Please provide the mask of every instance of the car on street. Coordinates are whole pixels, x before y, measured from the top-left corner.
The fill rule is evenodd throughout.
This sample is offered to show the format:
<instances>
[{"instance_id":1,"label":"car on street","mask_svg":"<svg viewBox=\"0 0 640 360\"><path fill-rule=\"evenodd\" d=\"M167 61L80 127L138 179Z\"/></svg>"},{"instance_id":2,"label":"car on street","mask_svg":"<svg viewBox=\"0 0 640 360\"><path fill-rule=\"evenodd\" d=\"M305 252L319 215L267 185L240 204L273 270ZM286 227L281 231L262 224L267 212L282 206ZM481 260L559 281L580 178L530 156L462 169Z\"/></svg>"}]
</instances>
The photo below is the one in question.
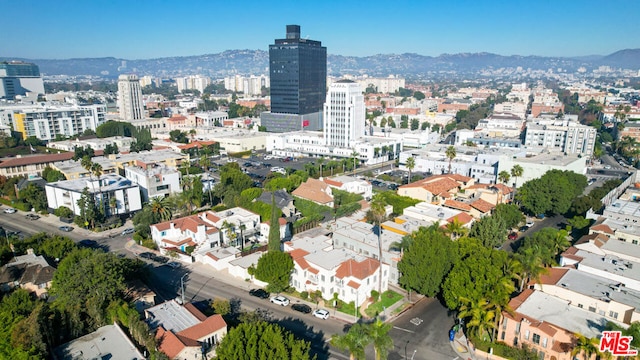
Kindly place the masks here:
<instances>
[{"instance_id":1,"label":"car on street","mask_svg":"<svg viewBox=\"0 0 640 360\"><path fill-rule=\"evenodd\" d=\"M518 234L516 232L512 232L508 235L508 239L511 240L516 240L518 238Z\"/></svg>"},{"instance_id":2,"label":"car on street","mask_svg":"<svg viewBox=\"0 0 640 360\"><path fill-rule=\"evenodd\" d=\"M179 263L175 261L171 261L172 262L168 262L166 265L174 269L176 269L180 267L180 263Z\"/></svg>"},{"instance_id":3,"label":"car on street","mask_svg":"<svg viewBox=\"0 0 640 360\"><path fill-rule=\"evenodd\" d=\"M311 313L312 311L311 307L305 304L294 304L290 307L294 310L302 313L307 314Z\"/></svg>"},{"instance_id":4,"label":"car on street","mask_svg":"<svg viewBox=\"0 0 640 360\"><path fill-rule=\"evenodd\" d=\"M526 223L526 227L529 228L534 226L534 222L532 221L527 221Z\"/></svg>"},{"instance_id":5,"label":"car on street","mask_svg":"<svg viewBox=\"0 0 640 360\"><path fill-rule=\"evenodd\" d=\"M121 233L122 236L127 235L132 234L136 231L135 230L134 228L128 228L124 230Z\"/></svg>"},{"instance_id":6,"label":"car on street","mask_svg":"<svg viewBox=\"0 0 640 360\"><path fill-rule=\"evenodd\" d=\"M313 312L313 316L325 320L329 318L329 311L328 311L324 309L318 309Z\"/></svg>"},{"instance_id":7,"label":"car on street","mask_svg":"<svg viewBox=\"0 0 640 360\"><path fill-rule=\"evenodd\" d=\"M41 217L40 216L35 214L30 213L24 216L26 217L26 218L30 220L37 220Z\"/></svg>"},{"instance_id":8,"label":"car on street","mask_svg":"<svg viewBox=\"0 0 640 360\"><path fill-rule=\"evenodd\" d=\"M270 301L272 303L283 306L288 306L290 302L288 298L287 298L283 296L279 295L271 298Z\"/></svg>"},{"instance_id":9,"label":"car on street","mask_svg":"<svg viewBox=\"0 0 640 360\"><path fill-rule=\"evenodd\" d=\"M94 248L98 247L98 243L96 241L89 239L84 239L80 241L79 240L78 244L80 247L93 248Z\"/></svg>"},{"instance_id":10,"label":"car on street","mask_svg":"<svg viewBox=\"0 0 640 360\"><path fill-rule=\"evenodd\" d=\"M148 259L152 259L154 256L154 254L149 252L142 252L144 253L140 253L138 256L142 258Z\"/></svg>"},{"instance_id":11,"label":"car on street","mask_svg":"<svg viewBox=\"0 0 640 360\"><path fill-rule=\"evenodd\" d=\"M260 288L256 289L252 289L249 291L250 295L263 299L265 299L269 298L270 294L266 291L263 289Z\"/></svg>"},{"instance_id":12,"label":"car on street","mask_svg":"<svg viewBox=\"0 0 640 360\"><path fill-rule=\"evenodd\" d=\"M12 208L8 208L4 210L4 213L11 214L16 213L17 211L16 209Z\"/></svg>"},{"instance_id":13,"label":"car on street","mask_svg":"<svg viewBox=\"0 0 640 360\"><path fill-rule=\"evenodd\" d=\"M163 264L167 263L169 260L170 259L164 256L154 256L152 259L152 260L157 262Z\"/></svg>"},{"instance_id":14,"label":"car on street","mask_svg":"<svg viewBox=\"0 0 640 360\"><path fill-rule=\"evenodd\" d=\"M70 226L61 226L60 225L59 230L66 232L71 232L74 228Z\"/></svg>"}]
</instances>

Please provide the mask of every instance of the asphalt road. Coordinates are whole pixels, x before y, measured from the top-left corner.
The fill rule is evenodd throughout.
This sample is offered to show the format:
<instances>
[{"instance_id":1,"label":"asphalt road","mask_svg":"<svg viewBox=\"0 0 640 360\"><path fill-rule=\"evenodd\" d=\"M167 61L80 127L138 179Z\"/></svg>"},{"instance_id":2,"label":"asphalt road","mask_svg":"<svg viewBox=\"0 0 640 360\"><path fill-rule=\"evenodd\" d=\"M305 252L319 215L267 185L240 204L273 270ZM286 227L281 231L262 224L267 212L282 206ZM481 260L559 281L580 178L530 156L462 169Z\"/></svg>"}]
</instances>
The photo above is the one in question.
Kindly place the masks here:
<instances>
[{"instance_id":1,"label":"asphalt road","mask_svg":"<svg viewBox=\"0 0 640 360\"><path fill-rule=\"evenodd\" d=\"M317 356L317 360L340 359L350 359L348 354L329 347L326 341L334 334L343 334L351 324L333 317L323 321L310 315L293 311L290 306L284 307L270 303L268 299L260 299L249 295L250 283L239 280L237 285L230 285L228 275L221 274L204 264L188 264L176 269L143 259L148 264L151 276L149 285L157 294L160 301L181 297L181 278L185 282L185 301L198 301L223 298L246 310L267 309L272 320L312 343L312 350ZM409 358L418 359L454 359L455 355L448 341L448 331L453 324L453 318L449 316L446 309L435 299L422 299L412 308L394 320L391 335L394 340L394 348L389 355L388 359L403 359L406 345ZM8 231L21 231L25 237L42 231L66 236L77 242L88 238L95 241L105 250L135 257L124 247L131 235L121 237L119 231L113 230L107 233L118 235L113 237L103 236L79 228L66 233L57 228L64 224L51 215L48 219L28 220L23 211L8 215L0 211L0 225ZM373 349L370 345L367 350L367 358L373 358ZM221 281L221 276L227 276L226 281ZM297 300L291 299L293 304Z\"/></svg>"}]
</instances>

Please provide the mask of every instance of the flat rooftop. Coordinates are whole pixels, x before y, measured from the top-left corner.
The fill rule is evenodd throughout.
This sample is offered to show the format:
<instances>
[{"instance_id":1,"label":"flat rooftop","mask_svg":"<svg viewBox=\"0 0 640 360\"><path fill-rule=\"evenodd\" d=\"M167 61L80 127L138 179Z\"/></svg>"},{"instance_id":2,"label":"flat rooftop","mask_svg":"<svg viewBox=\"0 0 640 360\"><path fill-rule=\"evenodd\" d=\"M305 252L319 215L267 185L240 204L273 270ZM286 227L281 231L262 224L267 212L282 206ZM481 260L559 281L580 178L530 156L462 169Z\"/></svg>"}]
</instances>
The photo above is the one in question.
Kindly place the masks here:
<instances>
[{"instance_id":1,"label":"flat rooftop","mask_svg":"<svg viewBox=\"0 0 640 360\"><path fill-rule=\"evenodd\" d=\"M201 323L201 321L194 315L177 302L173 300L168 301L145 310L147 321L151 329L155 329L161 325L166 330L177 333L188 328Z\"/></svg>"},{"instance_id":2,"label":"flat rooftop","mask_svg":"<svg viewBox=\"0 0 640 360\"><path fill-rule=\"evenodd\" d=\"M596 269L609 273L615 276L626 278L637 281L640 281L640 262L633 262L616 257L618 256L608 255L604 256L600 254L596 254L583 250L578 250L575 255L584 258L578 265L578 269L582 266L590 267ZM631 267L626 265L631 263Z\"/></svg>"},{"instance_id":3,"label":"flat rooftop","mask_svg":"<svg viewBox=\"0 0 640 360\"><path fill-rule=\"evenodd\" d=\"M539 291L534 291L515 311L529 317L546 322L575 333L579 333L589 338L595 338L599 336L605 328L605 325L611 320L595 313L570 305L569 302Z\"/></svg>"},{"instance_id":4,"label":"flat rooftop","mask_svg":"<svg viewBox=\"0 0 640 360\"><path fill-rule=\"evenodd\" d=\"M85 360L104 359L141 360L146 358L137 349L131 341L119 327L115 325L106 325L91 333L59 346L53 351L60 359Z\"/></svg>"},{"instance_id":5,"label":"flat rooftop","mask_svg":"<svg viewBox=\"0 0 640 360\"><path fill-rule=\"evenodd\" d=\"M559 152L557 153L544 153L529 157L520 157L514 160L515 162L524 163L538 164L558 166L566 166L574 162L580 158L578 156L568 155Z\"/></svg>"},{"instance_id":6,"label":"flat rooftop","mask_svg":"<svg viewBox=\"0 0 640 360\"><path fill-rule=\"evenodd\" d=\"M640 302L640 292L626 288L622 291L616 291L616 283L606 278L573 269L569 269L565 275L558 281L556 285L593 298L605 301L610 300L633 307L637 307Z\"/></svg>"},{"instance_id":7,"label":"flat rooftop","mask_svg":"<svg viewBox=\"0 0 640 360\"><path fill-rule=\"evenodd\" d=\"M92 193L97 193L101 192L104 193L117 190L134 187L138 185L133 185L131 181L119 175L113 174L105 174L100 177L101 185L98 184L97 178L90 179L89 177L86 177L78 179L61 181L47 184L49 186L76 192L83 192L84 188L88 188L88 191Z\"/></svg>"}]
</instances>

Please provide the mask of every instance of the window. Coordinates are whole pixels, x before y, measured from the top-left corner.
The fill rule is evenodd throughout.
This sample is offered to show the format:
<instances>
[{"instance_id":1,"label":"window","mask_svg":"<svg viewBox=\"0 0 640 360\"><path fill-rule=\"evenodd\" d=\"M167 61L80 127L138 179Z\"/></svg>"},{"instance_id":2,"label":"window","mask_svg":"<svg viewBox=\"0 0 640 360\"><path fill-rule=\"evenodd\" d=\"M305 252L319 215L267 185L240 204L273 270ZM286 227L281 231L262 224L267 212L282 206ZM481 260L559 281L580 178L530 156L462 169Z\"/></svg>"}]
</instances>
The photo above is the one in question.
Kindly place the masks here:
<instances>
[{"instance_id":1,"label":"window","mask_svg":"<svg viewBox=\"0 0 640 360\"><path fill-rule=\"evenodd\" d=\"M546 337L542 339L542 347L546 348L547 346L548 339Z\"/></svg>"},{"instance_id":2,"label":"window","mask_svg":"<svg viewBox=\"0 0 640 360\"><path fill-rule=\"evenodd\" d=\"M594 312L594 313L596 312L596 308L591 306L590 305L588 309L590 312Z\"/></svg>"},{"instance_id":3,"label":"window","mask_svg":"<svg viewBox=\"0 0 640 360\"><path fill-rule=\"evenodd\" d=\"M502 328L505 329L506 329L508 320L506 317L503 317L503 323Z\"/></svg>"},{"instance_id":4,"label":"window","mask_svg":"<svg viewBox=\"0 0 640 360\"><path fill-rule=\"evenodd\" d=\"M609 313L609 317L611 317L615 319L619 318L618 317L618 313L613 311L610 311Z\"/></svg>"},{"instance_id":5,"label":"window","mask_svg":"<svg viewBox=\"0 0 640 360\"><path fill-rule=\"evenodd\" d=\"M540 335L534 333L532 338L532 342L535 344L539 345L540 343Z\"/></svg>"},{"instance_id":6,"label":"window","mask_svg":"<svg viewBox=\"0 0 640 360\"><path fill-rule=\"evenodd\" d=\"M529 340L530 333L529 330L526 330L525 333L525 340Z\"/></svg>"}]
</instances>

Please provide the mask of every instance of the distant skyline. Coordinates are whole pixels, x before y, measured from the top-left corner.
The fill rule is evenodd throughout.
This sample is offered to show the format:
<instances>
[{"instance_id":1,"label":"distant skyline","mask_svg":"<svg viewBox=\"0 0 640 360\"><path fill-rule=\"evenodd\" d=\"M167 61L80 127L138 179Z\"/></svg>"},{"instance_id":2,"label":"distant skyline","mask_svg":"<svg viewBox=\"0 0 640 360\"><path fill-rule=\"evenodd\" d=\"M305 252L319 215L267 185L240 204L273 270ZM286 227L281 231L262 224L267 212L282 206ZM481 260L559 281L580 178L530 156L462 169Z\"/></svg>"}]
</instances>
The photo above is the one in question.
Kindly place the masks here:
<instances>
[{"instance_id":1,"label":"distant skyline","mask_svg":"<svg viewBox=\"0 0 640 360\"><path fill-rule=\"evenodd\" d=\"M638 2L633 0L606 1L602 0L474 1L346 1L205 1L71 0L49 1L23 0L0 0L0 6L3 10L3 34L0 38L0 57L39 59L54 59L115 57L129 60L198 55L241 49L264 50L277 38L284 38L286 24L300 24L302 37L321 41L331 55L359 56L410 53L432 56L443 54L487 52L503 55L573 56L606 55L622 49L640 48L639 26L637 20Z\"/></svg>"}]
</instances>

